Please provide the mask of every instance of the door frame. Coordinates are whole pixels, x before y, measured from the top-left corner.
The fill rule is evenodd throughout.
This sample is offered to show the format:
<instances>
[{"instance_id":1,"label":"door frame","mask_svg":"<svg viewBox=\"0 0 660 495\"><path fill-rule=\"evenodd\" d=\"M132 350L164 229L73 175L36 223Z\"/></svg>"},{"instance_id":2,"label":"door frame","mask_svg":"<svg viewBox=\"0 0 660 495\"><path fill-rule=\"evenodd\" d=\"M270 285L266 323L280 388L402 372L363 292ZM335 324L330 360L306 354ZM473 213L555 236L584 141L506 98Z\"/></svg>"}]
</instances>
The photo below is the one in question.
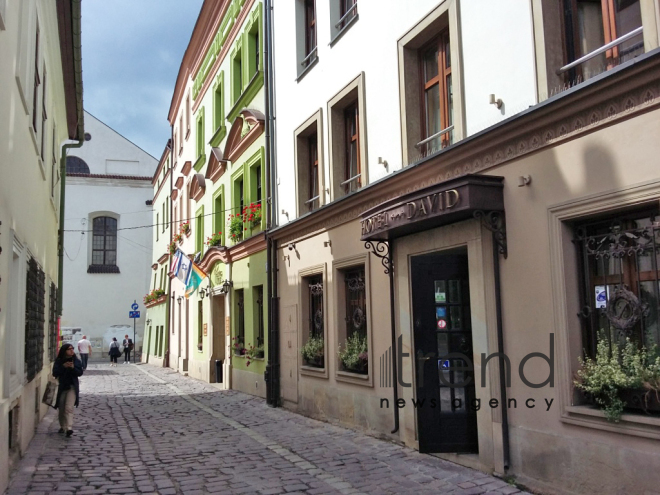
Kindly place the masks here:
<instances>
[{"instance_id":1,"label":"door frame","mask_svg":"<svg viewBox=\"0 0 660 495\"><path fill-rule=\"evenodd\" d=\"M395 271L395 296L398 301L396 312L397 333L402 336L402 352L415 356L412 305L411 257L467 246L471 309L473 355L478 357L483 353L489 354L497 351L497 326L492 247L492 234L476 218L399 238L395 242L395 267L402 267ZM479 454L433 454L455 462L488 471L504 472L502 450L502 410L485 407L490 399L500 397L498 375L499 363L489 362L484 388L480 386L481 367L480 360L473 357L474 375L477 380L476 397L481 399L481 408L477 413L477 422ZM407 407L401 409L402 439L406 445L419 450L417 415L411 400L416 399L416 370L414 360L409 357L403 357L401 374L404 383L411 383L410 387L400 387L400 397L404 399Z\"/></svg>"}]
</instances>

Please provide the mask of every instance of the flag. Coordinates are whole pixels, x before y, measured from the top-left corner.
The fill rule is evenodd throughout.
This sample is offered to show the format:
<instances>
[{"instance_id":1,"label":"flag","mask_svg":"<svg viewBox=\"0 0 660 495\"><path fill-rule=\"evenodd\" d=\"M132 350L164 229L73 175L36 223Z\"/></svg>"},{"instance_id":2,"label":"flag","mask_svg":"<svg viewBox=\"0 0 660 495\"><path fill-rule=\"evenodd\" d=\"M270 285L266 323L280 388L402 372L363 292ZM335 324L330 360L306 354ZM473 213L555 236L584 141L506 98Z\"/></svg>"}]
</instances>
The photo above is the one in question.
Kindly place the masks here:
<instances>
[{"instance_id":1,"label":"flag","mask_svg":"<svg viewBox=\"0 0 660 495\"><path fill-rule=\"evenodd\" d=\"M177 276L183 255L183 252L177 249L176 253L172 256L172 257L170 268L170 272L174 275L172 276Z\"/></svg>"},{"instance_id":2,"label":"flag","mask_svg":"<svg viewBox=\"0 0 660 495\"><path fill-rule=\"evenodd\" d=\"M188 282L186 286L185 297L188 298L195 292L203 280L207 275L198 265L193 262L191 268Z\"/></svg>"},{"instance_id":3,"label":"flag","mask_svg":"<svg viewBox=\"0 0 660 495\"><path fill-rule=\"evenodd\" d=\"M182 254L180 261L178 270L177 277L183 284L187 286L188 282L189 282L192 264L192 261L184 254Z\"/></svg>"}]
</instances>

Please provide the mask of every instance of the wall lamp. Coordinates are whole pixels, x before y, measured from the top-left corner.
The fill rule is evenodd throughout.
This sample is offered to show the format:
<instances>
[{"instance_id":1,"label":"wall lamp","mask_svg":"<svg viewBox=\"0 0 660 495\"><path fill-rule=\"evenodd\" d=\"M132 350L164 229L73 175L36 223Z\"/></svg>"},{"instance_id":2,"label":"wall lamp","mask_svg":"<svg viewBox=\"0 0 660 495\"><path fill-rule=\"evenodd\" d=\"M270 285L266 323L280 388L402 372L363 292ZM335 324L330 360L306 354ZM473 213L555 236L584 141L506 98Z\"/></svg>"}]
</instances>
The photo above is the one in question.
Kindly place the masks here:
<instances>
[{"instance_id":1,"label":"wall lamp","mask_svg":"<svg viewBox=\"0 0 660 495\"><path fill-rule=\"evenodd\" d=\"M232 286L233 286L233 282L226 279L222 284L221 287L220 292L224 294L227 294Z\"/></svg>"},{"instance_id":2,"label":"wall lamp","mask_svg":"<svg viewBox=\"0 0 660 495\"><path fill-rule=\"evenodd\" d=\"M499 109L502 107L503 103L502 99L497 98L496 100L495 94L490 94L489 97L489 104L497 105L495 106Z\"/></svg>"},{"instance_id":3,"label":"wall lamp","mask_svg":"<svg viewBox=\"0 0 660 495\"><path fill-rule=\"evenodd\" d=\"M145 323L147 324L145 325L150 325L152 321L151 319L147 319Z\"/></svg>"},{"instance_id":4,"label":"wall lamp","mask_svg":"<svg viewBox=\"0 0 660 495\"><path fill-rule=\"evenodd\" d=\"M178 296L176 299L179 305L180 305L183 299L183 296Z\"/></svg>"}]
</instances>

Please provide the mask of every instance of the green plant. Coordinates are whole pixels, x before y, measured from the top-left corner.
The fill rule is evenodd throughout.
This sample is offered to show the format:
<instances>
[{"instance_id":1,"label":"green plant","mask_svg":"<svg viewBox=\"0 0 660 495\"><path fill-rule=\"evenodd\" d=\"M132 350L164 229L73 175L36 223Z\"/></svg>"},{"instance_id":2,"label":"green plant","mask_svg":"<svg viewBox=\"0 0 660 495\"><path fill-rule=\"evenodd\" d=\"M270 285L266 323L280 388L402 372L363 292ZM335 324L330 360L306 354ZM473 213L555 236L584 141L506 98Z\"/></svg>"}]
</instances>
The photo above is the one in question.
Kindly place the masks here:
<instances>
[{"instance_id":1,"label":"green plant","mask_svg":"<svg viewBox=\"0 0 660 495\"><path fill-rule=\"evenodd\" d=\"M222 232L218 232L218 233L211 234L213 235L207 237L207 239L206 244L211 247L212 246L218 246L221 244L222 240Z\"/></svg>"},{"instance_id":2,"label":"green plant","mask_svg":"<svg viewBox=\"0 0 660 495\"><path fill-rule=\"evenodd\" d=\"M180 233L178 233L173 236L173 242L175 243L179 243L179 244L183 242L183 235Z\"/></svg>"},{"instance_id":3,"label":"green plant","mask_svg":"<svg viewBox=\"0 0 660 495\"><path fill-rule=\"evenodd\" d=\"M263 344L258 346L252 346L252 344L248 344L248 347L245 352L247 360L246 361L246 366L250 365L252 359L260 359L264 358L265 353Z\"/></svg>"},{"instance_id":4,"label":"green plant","mask_svg":"<svg viewBox=\"0 0 660 495\"><path fill-rule=\"evenodd\" d=\"M162 289L154 289L148 294L143 297L143 304L147 304L155 300L156 300L162 296L165 295L165 291Z\"/></svg>"},{"instance_id":5,"label":"green plant","mask_svg":"<svg viewBox=\"0 0 660 495\"><path fill-rule=\"evenodd\" d=\"M170 254L170 255L174 255L176 253L177 247L177 243L175 242L170 242L172 243L168 244L168 250Z\"/></svg>"},{"instance_id":6,"label":"green plant","mask_svg":"<svg viewBox=\"0 0 660 495\"><path fill-rule=\"evenodd\" d=\"M232 338L233 341L232 346L233 350L236 355L245 355L247 351L242 341L239 340L237 336Z\"/></svg>"},{"instance_id":7,"label":"green plant","mask_svg":"<svg viewBox=\"0 0 660 495\"><path fill-rule=\"evenodd\" d=\"M344 350L339 345L338 356L342 364L346 370L362 373L366 373L368 364L368 349L366 337L362 337L359 333L354 333L353 335L347 338Z\"/></svg>"},{"instance_id":8,"label":"green plant","mask_svg":"<svg viewBox=\"0 0 660 495\"><path fill-rule=\"evenodd\" d=\"M188 235L190 234L190 225L189 221L185 221L187 222L182 223L180 227L180 233L182 233Z\"/></svg>"},{"instance_id":9,"label":"green plant","mask_svg":"<svg viewBox=\"0 0 660 495\"><path fill-rule=\"evenodd\" d=\"M241 214L236 214L234 215L229 215L228 222L228 228L230 237L233 242L237 242L241 240L243 236L243 218Z\"/></svg>"},{"instance_id":10,"label":"green plant","mask_svg":"<svg viewBox=\"0 0 660 495\"><path fill-rule=\"evenodd\" d=\"M242 213L243 217L243 224L249 224L252 229L260 225L262 216L261 205L258 203L249 203L251 204L245 207L244 208Z\"/></svg>"},{"instance_id":11,"label":"green plant","mask_svg":"<svg viewBox=\"0 0 660 495\"><path fill-rule=\"evenodd\" d=\"M306 364L313 366L320 367L324 367L324 341L323 336L314 337L313 336L308 339L307 343L302 346L300 352Z\"/></svg>"},{"instance_id":12,"label":"green plant","mask_svg":"<svg viewBox=\"0 0 660 495\"><path fill-rule=\"evenodd\" d=\"M646 394L655 393L657 398L660 391L660 356L653 358L656 353L655 345L649 351L644 347L640 347L627 337L625 346L621 347L616 343L610 344L604 337L599 337L595 359L589 358L585 359L579 358L581 367L574 382L574 386L592 397L595 402L604 412L608 421L613 422L619 422L626 403L621 397L621 393L627 390L635 390L644 389Z\"/></svg>"}]
</instances>

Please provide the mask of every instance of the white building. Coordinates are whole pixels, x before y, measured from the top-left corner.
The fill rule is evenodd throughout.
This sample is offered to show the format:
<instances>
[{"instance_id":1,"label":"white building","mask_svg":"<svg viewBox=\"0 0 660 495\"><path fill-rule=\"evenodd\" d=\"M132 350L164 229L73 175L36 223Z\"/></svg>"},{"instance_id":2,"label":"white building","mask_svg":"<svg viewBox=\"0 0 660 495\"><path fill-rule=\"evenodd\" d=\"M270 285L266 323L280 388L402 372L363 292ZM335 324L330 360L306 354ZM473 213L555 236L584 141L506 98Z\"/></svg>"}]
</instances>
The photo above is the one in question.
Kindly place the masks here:
<instances>
[{"instance_id":1,"label":"white building","mask_svg":"<svg viewBox=\"0 0 660 495\"><path fill-rule=\"evenodd\" d=\"M83 142L82 77L80 46L80 1L1 0L0 6L0 168L0 494L7 488L10 468L26 450L39 421L49 409L40 402L57 346L58 288L61 283L61 273L58 269L58 229L61 225L60 158L69 146L63 145L69 138Z\"/></svg>"},{"instance_id":2,"label":"white building","mask_svg":"<svg viewBox=\"0 0 660 495\"><path fill-rule=\"evenodd\" d=\"M69 153L67 163L64 250L64 273L66 282L63 287L62 340L76 342L85 334L99 354L107 349L112 337L116 337L120 343L126 333L133 339L133 321L128 317L132 302L137 301L141 310L141 318L136 320L136 349L140 349L146 315L141 301L149 288L152 241L151 229L152 211L150 201L152 197L151 179L157 164L156 159L85 111L87 141L85 146Z\"/></svg>"}]
</instances>

